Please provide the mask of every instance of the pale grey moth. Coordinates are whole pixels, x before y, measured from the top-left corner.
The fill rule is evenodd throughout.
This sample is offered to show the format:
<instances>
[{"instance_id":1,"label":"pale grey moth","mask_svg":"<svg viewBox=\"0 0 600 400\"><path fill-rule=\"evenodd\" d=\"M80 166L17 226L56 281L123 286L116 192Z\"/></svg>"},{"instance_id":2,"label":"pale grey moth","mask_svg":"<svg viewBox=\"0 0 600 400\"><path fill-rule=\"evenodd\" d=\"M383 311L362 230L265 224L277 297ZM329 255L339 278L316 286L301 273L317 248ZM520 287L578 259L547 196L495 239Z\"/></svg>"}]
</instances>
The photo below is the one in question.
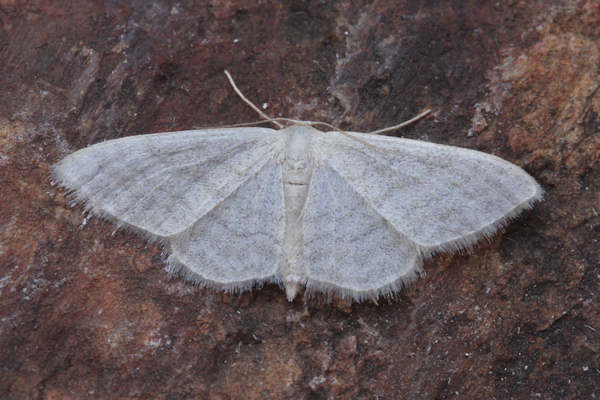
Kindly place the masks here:
<instances>
[{"instance_id":1,"label":"pale grey moth","mask_svg":"<svg viewBox=\"0 0 600 400\"><path fill-rule=\"evenodd\" d=\"M435 253L469 248L483 237L488 237L542 197L542 190L533 178L514 164L478 151L414 140L354 132L321 131L305 123L300 122L280 130L258 127L206 129L132 136L98 143L69 155L52 168L53 179L65 188L92 213L163 244L169 256L167 270L203 286L241 292L266 282L282 285L290 302L302 287L359 301L395 293L420 274L424 260Z\"/></svg>"}]
</instances>

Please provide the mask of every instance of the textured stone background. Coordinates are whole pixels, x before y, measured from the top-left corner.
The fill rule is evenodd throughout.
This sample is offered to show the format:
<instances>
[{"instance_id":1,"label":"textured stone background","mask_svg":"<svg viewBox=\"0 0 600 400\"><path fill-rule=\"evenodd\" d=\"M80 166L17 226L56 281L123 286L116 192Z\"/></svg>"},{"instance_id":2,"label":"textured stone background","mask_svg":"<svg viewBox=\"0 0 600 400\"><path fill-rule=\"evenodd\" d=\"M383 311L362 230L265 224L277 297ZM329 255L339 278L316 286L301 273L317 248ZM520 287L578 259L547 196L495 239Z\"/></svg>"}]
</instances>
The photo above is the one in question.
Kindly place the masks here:
<instances>
[{"instance_id":1,"label":"textured stone background","mask_svg":"<svg viewBox=\"0 0 600 400\"><path fill-rule=\"evenodd\" d=\"M0 399L136 398L295 399L448 399L587 399L600 397L600 249L600 45L600 6L597 0L283 1L218 0L204 1L100 1L0 0ZM547 198L492 240L465 254L437 256L426 264L427 275L395 299L377 306L299 298L291 305L277 286L233 296L203 289L166 277L158 248L133 235L93 218L85 220L80 207L71 208L62 193L48 183L49 166L70 152L99 141L135 134L253 121L258 117L233 94L221 71L229 68L243 91L273 115L327 121L354 130L371 130L401 122L425 108L433 108L436 115L396 134L494 153L523 167L543 185Z\"/></svg>"}]
</instances>

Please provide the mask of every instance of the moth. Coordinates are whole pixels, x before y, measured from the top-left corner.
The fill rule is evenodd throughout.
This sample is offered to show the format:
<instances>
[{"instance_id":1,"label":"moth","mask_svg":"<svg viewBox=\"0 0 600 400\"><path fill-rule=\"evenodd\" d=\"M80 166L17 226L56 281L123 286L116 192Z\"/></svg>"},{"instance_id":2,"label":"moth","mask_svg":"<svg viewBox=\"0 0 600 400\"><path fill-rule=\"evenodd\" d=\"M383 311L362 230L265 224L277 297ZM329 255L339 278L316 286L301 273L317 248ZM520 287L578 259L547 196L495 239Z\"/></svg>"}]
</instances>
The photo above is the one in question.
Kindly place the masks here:
<instances>
[{"instance_id":1,"label":"moth","mask_svg":"<svg viewBox=\"0 0 600 400\"><path fill-rule=\"evenodd\" d=\"M203 286L240 292L269 281L284 287L288 300L292 301L302 288L359 301L393 294L422 273L423 260L437 253L468 248L484 237L488 237L542 197L542 189L532 177L516 165L484 152L414 140L340 130L322 131L307 121L294 121L292 125L279 130L261 127L239 127L195 130L131 136L99 143L72 153L52 167L52 177L92 213L162 244L168 253L167 271ZM246 100L231 80L235 90Z\"/></svg>"}]
</instances>

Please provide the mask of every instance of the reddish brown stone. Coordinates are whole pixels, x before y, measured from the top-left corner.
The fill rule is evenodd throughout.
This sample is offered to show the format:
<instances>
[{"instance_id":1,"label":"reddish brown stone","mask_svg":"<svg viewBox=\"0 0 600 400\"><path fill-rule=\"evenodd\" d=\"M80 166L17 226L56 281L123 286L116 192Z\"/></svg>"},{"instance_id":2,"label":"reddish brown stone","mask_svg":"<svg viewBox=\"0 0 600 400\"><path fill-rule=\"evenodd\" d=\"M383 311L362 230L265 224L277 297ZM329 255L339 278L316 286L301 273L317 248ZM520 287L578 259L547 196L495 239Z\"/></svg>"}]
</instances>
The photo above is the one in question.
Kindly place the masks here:
<instances>
[{"instance_id":1,"label":"reddish brown stone","mask_svg":"<svg viewBox=\"0 0 600 400\"><path fill-rule=\"evenodd\" d=\"M600 396L600 248L600 5L596 0L512 1L296 1L292 2L218 1L48 1L0 0L0 399L161 398L178 399L291 398L405 398L586 399ZM63 194L49 183L48 168L65 155L89 144L126 135L255 121L258 117L232 93L221 71L229 69L246 95L258 104L267 103L269 115L327 121L344 128L370 130L395 124L431 107L435 116L394 134L488 151L526 168L546 189L545 201L468 254L441 255L426 263L427 275L392 300L361 304L313 298L288 303L282 290L272 285L237 296L204 290L165 275L160 248L128 232L115 232L112 224L85 217L80 206L71 209Z\"/></svg>"}]
</instances>

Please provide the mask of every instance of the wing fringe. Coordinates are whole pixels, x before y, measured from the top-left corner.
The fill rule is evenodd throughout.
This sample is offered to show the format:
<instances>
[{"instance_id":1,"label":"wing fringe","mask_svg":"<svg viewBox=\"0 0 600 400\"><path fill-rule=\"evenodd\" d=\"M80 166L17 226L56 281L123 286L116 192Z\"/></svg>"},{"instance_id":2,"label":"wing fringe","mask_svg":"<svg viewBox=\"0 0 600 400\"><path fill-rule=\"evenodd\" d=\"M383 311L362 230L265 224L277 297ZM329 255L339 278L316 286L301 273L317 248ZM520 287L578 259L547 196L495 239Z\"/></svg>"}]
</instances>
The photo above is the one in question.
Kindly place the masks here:
<instances>
[{"instance_id":1,"label":"wing fringe","mask_svg":"<svg viewBox=\"0 0 600 400\"><path fill-rule=\"evenodd\" d=\"M442 253L446 253L458 251L468 251L474 247L478 242L484 238L490 242L498 231L504 231L504 228L514 220L524 211L531 209L535 204L543 199L544 193L540 186L536 184L537 188L536 192L526 201L516 206L506 214L477 231L460 237L456 239L432 246L424 246L418 245L425 259L428 259L437 254Z\"/></svg>"},{"instance_id":2,"label":"wing fringe","mask_svg":"<svg viewBox=\"0 0 600 400\"><path fill-rule=\"evenodd\" d=\"M343 287L327 282L310 279L304 283L305 289L305 296L312 298L324 296L327 301L331 302L334 297L350 300L358 302L377 300L381 298L392 300L396 298L399 293L413 282L426 274L423 268L423 261L420 256L415 262L415 264L411 270L393 281L378 288L365 290L356 290L351 288Z\"/></svg>"}]
</instances>

